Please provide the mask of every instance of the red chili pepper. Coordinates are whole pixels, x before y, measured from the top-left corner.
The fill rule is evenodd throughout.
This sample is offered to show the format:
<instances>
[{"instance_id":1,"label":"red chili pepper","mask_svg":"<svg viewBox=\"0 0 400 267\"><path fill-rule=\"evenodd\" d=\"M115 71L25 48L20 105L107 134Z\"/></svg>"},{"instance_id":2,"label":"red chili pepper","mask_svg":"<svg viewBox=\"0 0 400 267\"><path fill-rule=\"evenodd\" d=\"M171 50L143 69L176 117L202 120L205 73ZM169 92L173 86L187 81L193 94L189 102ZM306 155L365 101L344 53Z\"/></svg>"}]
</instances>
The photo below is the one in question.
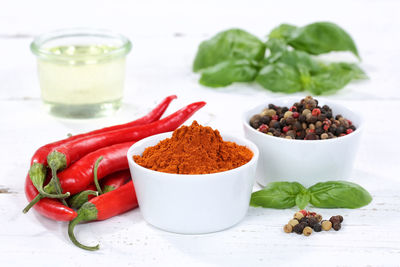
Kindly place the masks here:
<instances>
[{"instance_id":1,"label":"red chili pepper","mask_svg":"<svg viewBox=\"0 0 400 267\"><path fill-rule=\"evenodd\" d=\"M120 187L131 180L131 175L129 169L119 171L109 175L102 180L101 184L103 189L103 193L106 193L114 190Z\"/></svg>"},{"instance_id":2,"label":"red chili pepper","mask_svg":"<svg viewBox=\"0 0 400 267\"><path fill-rule=\"evenodd\" d=\"M94 189L88 189L78 193L74 195L70 198L68 199L68 203L72 209L73 208L75 210L79 209L83 204L90 200L90 199L99 195L99 192L97 192L95 187Z\"/></svg>"},{"instance_id":3,"label":"red chili pepper","mask_svg":"<svg viewBox=\"0 0 400 267\"><path fill-rule=\"evenodd\" d=\"M166 97L159 105L146 115L145 116L130 123L125 124L124 127L120 127L119 129L133 126L142 125L148 124L153 122L159 120L164 113L168 107L172 100L177 99L177 95L171 95L167 97ZM117 128L111 129L113 127L108 127L108 131L113 130Z\"/></svg>"},{"instance_id":4,"label":"red chili pepper","mask_svg":"<svg viewBox=\"0 0 400 267\"><path fill-rule=\"evenodd\" d=\"M45 198L41 199L37 205L35 205L35 209L41 214L46 217L58 221L70 221L74 219L78 214L72 209L67 207L58 201L54 199ZM32 183L31 178L27 175L25 183L25 193L28 201L31 202L38 194L37 190Z\"/></svg>"},{"instance_id":5,"label":"red chili pepper","mask_svg":"<svg viewBox=\"0 0 400 267\"><path fill-rule=\"evenodd\" d=\"M41 147L35 152L31 160L31 165L36 162L45 165L47 164L47 157L50 152L56 147L66 142L78 139L83 137L106 132L142 125L148 124L159 120L166 110L172 101L178 97L176 95L172 95L167 97L158 105L151 111L146 115L136 120L123 124L107 127L89 132L71 136L65 139L48 144Z\"/></svg>"},{"instance_id":6,"label":"red chili pepper","mask_svg":"<svg viewBox=\"0 0 400 267\"><path fill-rule=\"evenodd\" d=\"M97 171L97 176L99 180L117 171L129 169L128 162L126 156L128 150L134 142L127 142L105 147L97 150L86 155L71 165L71 166L57 174L60 180L60 184L64 191L74 194L80 192L90 185L93 181L94 174L93 172L94 168L93 167L98 158L102 155L103 159L99 164ZM44 188L49 192L54 192L54 188L46 188L47 186Z\"/></svg>"},{"instance_id":7,"label":"red chili pepper","mask_svg":"<svg viewBox=\"0 0 400 267\"><path fill-rule=\"evenodd\" d=\"M168 126L172 128L171 131L173 130L175 125L175 129L192 115L199 109L205 105L205 102L197 102L192 104L169 116L162 120L166 125L159 125L155 123L149 125L155 125L153 131L156 130L162 129L163 127L167 128ZM39 201L38 205L34 206L43 205L46 207L38 207L37 209L41 211L41 214L47 217L52 218L52 214L45 214L47 210L55 209L51 205L57 205L61 206L60 209L66 207L57 201L50 201L52 202L47 201L45 202ZM29 210L30 206L28 205L26 209L24 209L25 214ZM67 220L68 216L67 216L61 220ZM143 127L139 127L135 129L143 129ZM41 197L38 194L35 198ZM33 199L27 199L32 202Z\"/></svg>"},{"instance_id":8,"label":"red chili pepper","mask_svg":"<svg viewBox=\"0 0 400 267\"><path fill-rule=\"evenodd\" d=\"M137 141L149 136L165 132L173 131L183 123L199 109L207 103L201 101L193 103L183 108L163 119L146 125L132 127L90 136L85 137L62 144L52 150L48 157L48 163L54 173L61 168L65 168L83 156L91 152L99 149L108 146L124 142Z\"/></svg>"},{"instance_id":9,"label":"red chili pepper","mask_svg":"<svg viewBox=\"0 0 400 267\"><path fill-rule=\"evenodd\" d=\"M126 184L117 189L107 193L94 198L87 202L78 210L78 214L76 218L69 223L68 230L68 234L72 242L77 246L83 249L94 251L99 249L99 245L93 246L93 247L82 245L84 244L79 243L74 235L74 228L78 223L86 221L99 220L104 220L123 213L127 211L137 207L138 205L134 187L132 180Z\"/></svg>"},{"instance_id":10,"label":"red chili pepper","mask_svg":"<svg viewBox=\"0 0 400 267\"><path fill-rule=\"evenodd\" d=\"M108 175L102 179L101 184L102 189L103 193L106 193L114 190L120 187L125 184L131 180L131 175L129 169L125 169L127 170L118 171L109 175ZM86 191L96 191L96 187L94 184L90 184L85 190ZM87 195L87 201L95 197L94 195Z\"/></svg>"},{"instance_id":11,"label":"red chili pepper","mask_svg":"<svg viewBox=\"0 0 400 267\"><path fill-rule=\"evenodd\" d=\"M74 163L68 168L57 174L62 190L71 194L76 194L82 191L92 183L93 183L94 171L93 167L98 158L102 156L103 160L99 164L97 170L97 179L101 179L108 175L117 171L124 170L129 167L126 155L128 150L134 142L125 142L127 143L118 144L102 148L86 155ZM50 182L44 188L45 192L52 194L56 192L55 184ZM36 204L42 197L37 197L28 206L30 207ZM102 193L100 189L98 193Z\"/></svg>"},{"instance_id":12,"label":"red chili pepper","mask_svg":"<svg viewBox=\"0 0 400 267\"><path fill-rule=\"evenodd\" d=\"M36 176L32 177L28 174L25 186L25 191L28 201L31 202L36 198L43 199L43 194L38 193L37 189L43 191L43 185L46 174L47 156L54 148L62 144L87 136L104 132L116 130L126 127L131 127L137 125L142 125L153 122L159 119L165 111L173 99L177 99L175 95L172 95L165 98L158 106L145 116L139 119L126 124L117 125L73 136L66 139L54 142L40 147L34 154L31 160L31 168L35 162L37 165L35 170L41 170L36 172ZM66 207L57 201L45 200L47 201L41 201L35 206L39 213L49 218L54 218L50 211L56 209L61 210ZM57 215L58 220L71 220L69 216L72 210L71 208L65 215L64 217ZM29 205L22 211L25 213L30 209L31 205ZM31 182L35 180L35 185Z\"/></svg>"}]
</instances>

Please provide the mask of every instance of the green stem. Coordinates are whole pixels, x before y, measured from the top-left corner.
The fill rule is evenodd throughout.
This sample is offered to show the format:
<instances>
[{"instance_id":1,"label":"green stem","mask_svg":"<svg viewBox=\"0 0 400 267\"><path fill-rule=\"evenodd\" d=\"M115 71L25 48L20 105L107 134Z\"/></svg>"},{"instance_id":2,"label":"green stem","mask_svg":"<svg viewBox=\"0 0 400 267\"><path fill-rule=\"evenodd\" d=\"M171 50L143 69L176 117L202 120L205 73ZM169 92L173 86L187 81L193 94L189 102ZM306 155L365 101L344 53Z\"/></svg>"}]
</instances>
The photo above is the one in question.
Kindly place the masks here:
<instances>
[{"instance_id":1,"label":"green stem","mask_svg":"<svg viewBox=\"0 0 400 267\"><path fill-rule=\"evenodd\" d=\"M45 179L46 179L46 169L44 165L40 163L34 162L30 168L29 172L29 176L33 184L40 194L48 198L65 198L69 197L70 193L62 194L50 194L53 192L46 192L43 187Z\"/></svg>"},{"instance_id":2,"label":"green stem","mask_svg":"<svg viewBox=\"0 0 400 267\"><path fill-rule=\"evenodd\" d=\"M23 209L23 213L27 213L30 209L31 208L43 198L44 198L44 196L40 194L39 194Z\"/></svg>"},{"instance_id":3,"label":"green stem","mask_svg":"<svg viewBox=\"0 0 400 267\"><path fill-rule=\"evenodd\" d=\"M109 185L105 185L103 188L103 193L107 193L112 191L116 189L114 186Z\"/></svg>"},{"instance_id":4,"label":"green stem","mask_svg":"<svg viewBox=\"0 0 400 267\"><path fill-rule=\"evenodd\" d=\"M57 194L62 194L62 190L61 185L59 179L57 175L57 170L53 168L51 168L52 172L52 179L54 182L55 187ZM65 199L63 199L61 200L64 205L68 207L69 207Z\"/></svg>"},{"instance_id":5,"label":"green stem","mask_svg":"<svg viewBox=\"0 0 400 267\"><path fill-rule=\"evenodd\" d=\"M37 191L39 191L39 192L43 197L57 199L64 199L69 197L70 196L70 192L67 192L63 194L51 194L46 192L42 189Z\"/></svg>"},{"instance_id":6,"label":"green stem","mask_svg":"<svg viewBox=\"0 0 400 267\"><path fill-rule=\"evenodd\" d=\"M50 194L48 194L42 194L40 191L39 194L23 209L23 213L27 213L30 209L42 199L45 198L49 198L48 196L46 196ZM51 198L66 198L70 196L70 194L68 191L67 193L60 195L55 195L51 194L50 193ZM57 197L57 196L61 196L62 197Z\"/></svg>"},{"instance_id":7,"label":"green stem","mask_svg":"<svg viewBox=\"0 0 400 267\"><path fill-rule=\"evenodd\" d=\"M67 162L66 157L64 154L57 151L53 151L48 155L47 160L48 164L51 169L52 173L52 177L51 182L53 182L57 194L62 194L62 190L61 185L59 179L57 175L57 171L66 167L67 166ZM64 198L63 200L62 198L62 203L66 206L68 207L68 205Z\"/></svg>"},{"instance_id":8,"label":"green stem","mask_svg":"<svg viewBox=\"0 0 400 267\"><path fill-rule=\"evenodd\" d=\"M103 156L100 156L96 161L94 167L94 183L96 187L96 188L100 195L104 193L103 192L99 184L98 180L98 176L97 174L98 170L98 166L100 162L103 158Z\"/></svg>"},{"instance_id":9,"label":"green stem","mask_svg":"<svg viewBox=\"0 0 400 267\"><path fill-rule=\"evenodd\" d=\"M88 201L88 197L91 195L98 196L98 192L97 191L89 190L85 190L71 197L71 198L69 201L70 206L74 209L78 209L81 208L82 205Z\"/></svg>"},{"instance_id":10,"label":"green stem","mask_svg":"<svg viewBox=\"0 0 400 267\"><path fill-rule=\"evenodd\" d=\"M94 251L99 249L99 243L95 246L87 246L80 243L76 238L74 234L74 229L77 224L81 222L89 221L98 219L97 218L97 209L94 204L90 203L91 202L87 202L78 210L78 214L76 218L69 223L68 228L68 233L69 237L73 244L80 248L91 251Z\"/></svg>"}]
</instances>

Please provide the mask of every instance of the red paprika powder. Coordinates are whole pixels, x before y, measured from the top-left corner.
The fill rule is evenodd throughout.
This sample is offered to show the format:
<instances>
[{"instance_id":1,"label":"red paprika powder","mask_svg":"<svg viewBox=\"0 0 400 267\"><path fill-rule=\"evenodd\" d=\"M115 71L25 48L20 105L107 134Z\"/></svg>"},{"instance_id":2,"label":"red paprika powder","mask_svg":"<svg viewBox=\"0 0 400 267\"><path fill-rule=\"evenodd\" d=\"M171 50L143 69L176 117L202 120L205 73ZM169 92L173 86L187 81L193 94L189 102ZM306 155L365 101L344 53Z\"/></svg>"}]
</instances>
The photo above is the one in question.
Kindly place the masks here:
<instances>
[{"instance_id":1,"label":"red paprika powder","mask_svg":"<svg viewBox=\"0 0 400 267\"><path fill-rule=\"evenodd\" d=\"M224 141L221 136L218 130L214 130L210 127L205 127L198 124L197 121L193 121L192 126L183 126L173 132L172 137L161 141L155 146L146 148L141 156L133 156L134 161L138 164L146 168L162 172L180 174L205 174L225 171L236 168L250 161L253 156L253 152L245 146L241 146L233 142Z\"/></svg>"}]
</instances>

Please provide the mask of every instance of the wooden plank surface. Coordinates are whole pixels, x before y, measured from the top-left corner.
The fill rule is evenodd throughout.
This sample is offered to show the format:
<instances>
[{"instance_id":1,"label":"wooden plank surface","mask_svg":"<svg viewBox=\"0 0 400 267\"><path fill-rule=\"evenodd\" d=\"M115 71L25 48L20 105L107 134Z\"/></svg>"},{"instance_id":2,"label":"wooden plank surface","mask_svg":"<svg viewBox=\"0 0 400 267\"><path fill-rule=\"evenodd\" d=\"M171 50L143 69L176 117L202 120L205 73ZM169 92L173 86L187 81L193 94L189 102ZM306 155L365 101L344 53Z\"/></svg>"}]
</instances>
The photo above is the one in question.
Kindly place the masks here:
<instances>
[{"instance_id":1,"label":"wooden plank surface","mask_svg":"<svg viewBox=\"0 0 400 267\"><path fill-rule=\"evenodd\" d=\"M328 4L320 1L122 1L69 1L57 5L53 0L37 1L7 1L0 10L0 146L3 150L0 154L0 266L67 266L109 265L132 266L287 266L301 265L366 266L398 266L400 257L400 194L399 137L400 81L399 69L400 51L399 19L400 1L337 1ZM24 216L21 211L26 202L23 192L23 184L31 155L39 145L64 137L69 133L77 133L130 120L146 112L166 95L176 93L180 98L171 105L169 113L191 101L204 100L209 104L193 118L224 131L242 135L241 114L247 109L261 102L267 102L284 95L271 93L255 86L238 85L216 90L205 88L197 83L198 75L191 73L191 64L199 42L226 28L241 27L261 37L276 25L285 22L301 25L319 20L335 21L350 32L357 44L363 59L361 65L369 75L369 80L351 85L329 98L362 113L366 120L366 126L351 179L370 191L374 199L369 206L355 210L341 210L313 209L325 216L341 214L346 218L341 231L315 234L309 237L283 234L282 227L296 210L279 210L250 208L248 215L241 223L225 231L204 235L178 235L155 229L144 221L138 209L106 221L79 225L76 230L79 239L88 244L101 243L101 250L96 253L79 250L69 242L65 223L49 221L33 211ZM36 75L36 61L28 49L33 36L53 29L74 26L87 26L110 29L124 33L133 41L133 49L128 58L127 78L123 109L114 116L100 119L75 121L55 118L45 113L41 106L40 91Z\"/></svg>"}]
</instances>

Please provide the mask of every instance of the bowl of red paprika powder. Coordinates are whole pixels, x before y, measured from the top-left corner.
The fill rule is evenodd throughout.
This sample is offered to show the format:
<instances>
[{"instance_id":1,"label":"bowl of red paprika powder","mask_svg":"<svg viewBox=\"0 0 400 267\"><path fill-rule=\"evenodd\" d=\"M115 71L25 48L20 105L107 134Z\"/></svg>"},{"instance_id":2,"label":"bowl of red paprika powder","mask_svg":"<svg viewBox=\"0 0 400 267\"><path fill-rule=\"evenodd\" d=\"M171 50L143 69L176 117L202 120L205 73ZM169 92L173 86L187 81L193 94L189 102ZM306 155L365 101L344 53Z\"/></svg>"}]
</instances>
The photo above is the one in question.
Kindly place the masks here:
<instances>
[{"instance_id":1,"label":"bowl of red paprika powder","mask_svg":"<svg viewBox=\"0 0 400 267\"><path fill-rule=\"evenodd\" d=\"M146 221L157 228L171 232L185 234L200 234L214 232L226 229L240 222L245 216L247 212L254 182L259 149L247 139L222 134L210 128L198 125L196 121L190 126L183 126L175 131L148 137L134 144L127 153L128 160L141 212Z\"/></svg>"}]
</instances>

